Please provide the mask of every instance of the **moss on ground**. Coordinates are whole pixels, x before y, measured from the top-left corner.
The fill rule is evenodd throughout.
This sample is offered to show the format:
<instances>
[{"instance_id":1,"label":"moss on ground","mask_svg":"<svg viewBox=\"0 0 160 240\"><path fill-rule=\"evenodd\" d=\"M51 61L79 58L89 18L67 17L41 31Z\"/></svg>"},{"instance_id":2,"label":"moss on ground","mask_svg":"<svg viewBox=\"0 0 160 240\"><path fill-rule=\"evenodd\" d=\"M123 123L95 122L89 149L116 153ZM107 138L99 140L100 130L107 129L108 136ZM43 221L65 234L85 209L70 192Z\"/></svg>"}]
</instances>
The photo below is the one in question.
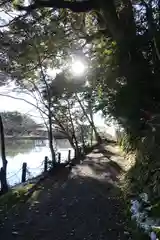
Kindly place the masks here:
<instances>
[{"instance_id":1,"label":"moss on ground","mask_svg":"<svg viewBox=\"0 0 160 240\"><path fill-rule=\"evenodd\" d=\"M152 206L152 208L149 213L150 216L156 218L160 218L160 201L158 202Z\"/></svg>"},{"instance_id":2,"label":"moss on ground","mask_svg":"<svg viewBox=\"0 0 160 240\"><path fill-rule=\"evenodd\" d=\"M153 231L156 233L158 238L160 238L160 227L153 227Z\"/></svg>"},{"instance_id":3,"label":"moss on ground","mask_svg":"<svg viewBox=\"0 0 160 240\"><path fill-rule=\"evenodd\" d=\"M2 216L7 213L8 213L9 210L18 203L21 202L23 202L30 188L31 189L33 186L33 184L27 184L26 186L22 186L12 189L11 189L5 194L0 197L0 210L1 216Z\"/></svg>"}]
</instances>

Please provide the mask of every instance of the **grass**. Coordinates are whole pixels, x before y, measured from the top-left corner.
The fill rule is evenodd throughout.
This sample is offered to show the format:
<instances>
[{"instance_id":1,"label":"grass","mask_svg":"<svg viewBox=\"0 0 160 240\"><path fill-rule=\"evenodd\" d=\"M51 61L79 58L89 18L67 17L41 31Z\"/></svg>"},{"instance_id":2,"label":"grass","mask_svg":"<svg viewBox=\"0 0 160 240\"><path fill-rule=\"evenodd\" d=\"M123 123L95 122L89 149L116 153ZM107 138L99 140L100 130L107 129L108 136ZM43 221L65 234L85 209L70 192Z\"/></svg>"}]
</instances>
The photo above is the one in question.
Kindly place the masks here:
<instances>
[{"instance_id":1,"label":"grass","mask_svg":"<svg viewBox=\"0 0 160 240\"><path fill-rule=\"evenodd\" d=\"M153 227L153 231L156 233L158 238L160 238L160 227Z\"/></svg>"},{"instance_id":2,"label":"grass","mask_svg":"<svg viewBox=\"0 0 160 240\"><path fill-rule=\"evenodd\" d=\"M160 201L159 201L153 205L152 206L151 211L150 209L149 215L150 217L159 218L160 218Z\"/></svg>"},{"instance_id":3,"label":"grass","mask_svg":"<svg viewBox=\"0 0 160 240\"><path fill-rule=\"evenodd\" d=\"M15 188L16 189L11 189L5 194L0 197L0 213L2 214L0 214L3 218L3 215L7 214L9 210L13 208L16 204L24 201L25 197L27 194L30 188L31 189L33 186L33 184L28 184L28 185Z\"/></svg>"}]
</instances>

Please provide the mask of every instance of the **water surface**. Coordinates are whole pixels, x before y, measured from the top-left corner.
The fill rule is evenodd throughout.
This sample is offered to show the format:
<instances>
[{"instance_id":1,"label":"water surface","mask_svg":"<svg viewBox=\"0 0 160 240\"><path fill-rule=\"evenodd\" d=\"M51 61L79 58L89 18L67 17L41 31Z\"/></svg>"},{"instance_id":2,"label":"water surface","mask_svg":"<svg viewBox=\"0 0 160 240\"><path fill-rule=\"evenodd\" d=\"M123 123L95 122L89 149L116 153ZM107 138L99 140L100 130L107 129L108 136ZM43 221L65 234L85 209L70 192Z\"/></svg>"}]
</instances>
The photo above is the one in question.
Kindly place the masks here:
<instances>
[{"instance_id":1,"label":"water surface","mask_svg":"<svg viewBox=\"0 0 160 240\"><path fill-rule=\"evenodd\" d=\"M27 178L31 178L34 177L42 172L44 168L44 160L45 156L48 156L51 160L51 156L50 151L48 147L48 141L46 140L28 140L30 139L25 140L11 139L7 139L6 142L6 157L8 162L7 169L7 177L9 185L13 185L20 182L21 180L22 170L22 166L23 162L26 162L28 171L27 174ZM54 141L54 146L56 150L56 152L60 152L61 154L61 159L63 162L67 160L68 156L68 152L70 148L71 152L71 157L75 156L74 155L74 151L69 142L67 139L59 139ZM0 167L2 166L2 162L0 160Z\"/></svg>"}]
</instances>

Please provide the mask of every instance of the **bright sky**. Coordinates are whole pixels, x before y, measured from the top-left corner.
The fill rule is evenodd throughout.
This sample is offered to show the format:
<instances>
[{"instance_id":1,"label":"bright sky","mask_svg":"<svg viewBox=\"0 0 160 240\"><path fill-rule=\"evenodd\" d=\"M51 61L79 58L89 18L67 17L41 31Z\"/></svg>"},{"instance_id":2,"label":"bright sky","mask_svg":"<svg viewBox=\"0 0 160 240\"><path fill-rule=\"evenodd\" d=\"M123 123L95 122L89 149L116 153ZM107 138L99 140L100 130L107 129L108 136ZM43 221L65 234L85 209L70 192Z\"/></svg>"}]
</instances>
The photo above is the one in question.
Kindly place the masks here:
<instances>
[{"instance_id":1,"label":"bright sky","mask_svg":"<svg viewBox=\"0 0 160 240\"><path fill-rule=\"evenodd\" d=\"M13 89L16 89L16 87L14 83L12 83L7 86L0 87L0 112L3 111L18 111L23 113L26 114L31 117L38 123L43 123L43 121L39 111L37 108L26 102L22 100L17 100L9 97L1 96L1 94L7 95L24 99L29 102L35 105L36 105L36 103L35 99L25 94L22 94L13 92ZM55 77L57 72L58 74L60 70L56 70L48 69L48 72L47 72L50 76Z\"/></svg>"},{"instance_id":2,"label":"bright sky","mask_svg":"<svg viewBox=\"0 0 160 240\"><path fill-rule=\"evenodd\" d=\"M23 113L26 114L30 115L35 121L39 123L43 121L42 120L39 112L35 107L30 104L26 103L25 101L13 99L9 97L1 96L1 94L3 94L15 97L22 98L34 104L36 104L36 101L31 97L27 96L24 94L19 94L12 92L11 93L12 86L10 87L0 87L0 111L18 111Z\"/></svg>"},{"instance_id":3,"label":"bright sky","mask_svg":"<svg viewBox=\"0 0 160 240\"><path fill-rule=\"evenodd\" d=\"M30 104L26 103L25 101L13 99L13 98L2 96L0 96L0 112L3 111L18 111L23 113L26 114L31 117L38 123L43 123L43 121L40 114L38 110ZM14 86L11 83L11 86L7 87L6 86L2 87L0 87L0 94L10 95L11 96L15 97L22 98L36 105L36 101L32 98L23 94L21 94L13 93L12 90ZM86 66L84 66L83 62L79 61L74 61L74 62L71 67L71 70L74 76L79 76L85 72ZM10 20L17 15L17 11L14 11L8 15L8 13L4 12L1 13L1 18L5 19L5 22L0 21L1 25L6 24ZM94 119L96 123L96 125L101 126L105 126L104 119L103 120L100 113L98 113L94 115ZM52 77L56 75L56 73L60 72L60 70L56 70L48 69L48 74L52 76ZM25 0L26 5L28 2L28 0Z\"/></svg>"},{"instance_id":4,"label":"bright sky","mask_svg":"<svg viewBox=\"0 0 160 240\"><path fill-rule=\"evenodd\" d=\"M22 98L34 104L36 104L36 101L32 98L23 94L19 94L12 92L11 93L13 86L12 84L10 87L0 87L0 112L3 111L18 111L23 113L26 114L31 117L38 123L42 123L43 121L40 114L38 110L30 104L29 104L24 101L20 100L16 100L9 97L1 96L1 94L3 94L15 97ZM101 116L101 113L98 113L94 115L94 119L96 123L96 125L100 126L104 126L105 125L104 120Z\"/></svg>"},{"instance_id":5,"label":"bright sky","mask_svg":"<svg viewBox=\"0 0 160 240\"><path fill-rule=\"evenodd\" d=\"M0 103L1 101L0 107L0 111L18 111L23 113L26 114L31 117L38 123L43 123L39 110L38 110L33 106L32 105L21 100L17 100L9 97L1 96L1 94L7 95L24 99L33 104L36 105L36 103L35 99L27 95L22 93L23 94L13 92L13 89L17 89L16 88L15 84L11 82L11 84L7 86L0 87ZM72 71L75 78L83 74L84 74L85 68L84 64L80 60L78 61L75 60L71 66ZM94 120L98 126L103 126L105 125L104 120L102 118L100 113L98 113L94 115ZM49 75L54 78L57 75L55 74L60 72L60 70L54 69L48 69L48 75Z\"/></svg>"},{"instance_id":6,"label":"bright sky","mask_svg":"<svg viewBox=\"0 0 160 240\"><path fill-rule=\"evenodd\" d=\"M28 115L30 114L35 117L33 117L37 122L41 121L41 118L38 111L32 106L31 105L19 100L16 100L9 97L6 97L0 96L0 103L1 101L0 107L0 111L18 111ZM16 94L12 94L13 97ZM26 96L25 98L27 99ZM23 97L22 95L21 97ZM17 95L16 96L17 98Z\"/></svg>"},{"instance_id":7,"label":"bright sky","mask_svg":"<svg viewBox=\"0 0 160 240\"><path fill-rule=\"evenodd\" d=\"M33 118L37 123L43 123L43 121L39 112L36 108L22 100L16 100L9 97L0 96L0 112L3 111L18 111L28 115L29 116ZM0 87L0 94L6 94L10 95L14 97L19 97L24 99L34 104L36 104L35 100L32 98L23 94L18 94L11 92L13 88L13 86L8 87ZM114 135L114 128L112 127L108 127L106 126L104 118L103 119L100 112L94 115L94 120L97 126L106 127L108 132ZM74 62L73 66L71 66L71 70L72 70L74 76L78 76L82 74L85 70L86 66L80 61L76 61L78 62ZM8 14L8 13L1 12L1 19L4 18L6 22L0 21L0 25L6 24L10 20L17 15L17 11L13 11L13 12ZM57 74L56 73L60 72L60 70L56 70L48 69L48 74L53 76ZM25 0L25 4L27 4L29 0Z\"/></svg>"}]
</instances>

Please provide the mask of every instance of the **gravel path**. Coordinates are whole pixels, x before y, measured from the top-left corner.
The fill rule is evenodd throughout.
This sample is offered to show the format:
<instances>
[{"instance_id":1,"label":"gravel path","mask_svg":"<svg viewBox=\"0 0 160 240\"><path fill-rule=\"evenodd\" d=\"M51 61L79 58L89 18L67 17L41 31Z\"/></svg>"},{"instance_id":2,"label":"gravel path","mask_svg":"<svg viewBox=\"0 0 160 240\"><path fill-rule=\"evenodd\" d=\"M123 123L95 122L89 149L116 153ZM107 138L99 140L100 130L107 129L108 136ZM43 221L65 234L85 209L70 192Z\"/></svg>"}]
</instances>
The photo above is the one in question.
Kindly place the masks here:
<instances>
[{"instance_id":1,"label":"gravel path","mask_svg":"<svg viewBox=\"0 0 160 240\"><path fill-rule=\"evenodd\" d=\"M86 157L83 163L77 165L71 169L66 168L57 174L44 181L34 193L30 200L23 206L18 209L6 219L4 225L0 230L0 238L10 240L14 239L35 240L86 240L115 240L119 239L124 240L130 239L125 230L126 223L123 215L124 209L121 197L121 193L117 184L119 172L121 171L119 166L111 163L107 157L107 155L96 149Z\"/></svg>"}]
</instances>

